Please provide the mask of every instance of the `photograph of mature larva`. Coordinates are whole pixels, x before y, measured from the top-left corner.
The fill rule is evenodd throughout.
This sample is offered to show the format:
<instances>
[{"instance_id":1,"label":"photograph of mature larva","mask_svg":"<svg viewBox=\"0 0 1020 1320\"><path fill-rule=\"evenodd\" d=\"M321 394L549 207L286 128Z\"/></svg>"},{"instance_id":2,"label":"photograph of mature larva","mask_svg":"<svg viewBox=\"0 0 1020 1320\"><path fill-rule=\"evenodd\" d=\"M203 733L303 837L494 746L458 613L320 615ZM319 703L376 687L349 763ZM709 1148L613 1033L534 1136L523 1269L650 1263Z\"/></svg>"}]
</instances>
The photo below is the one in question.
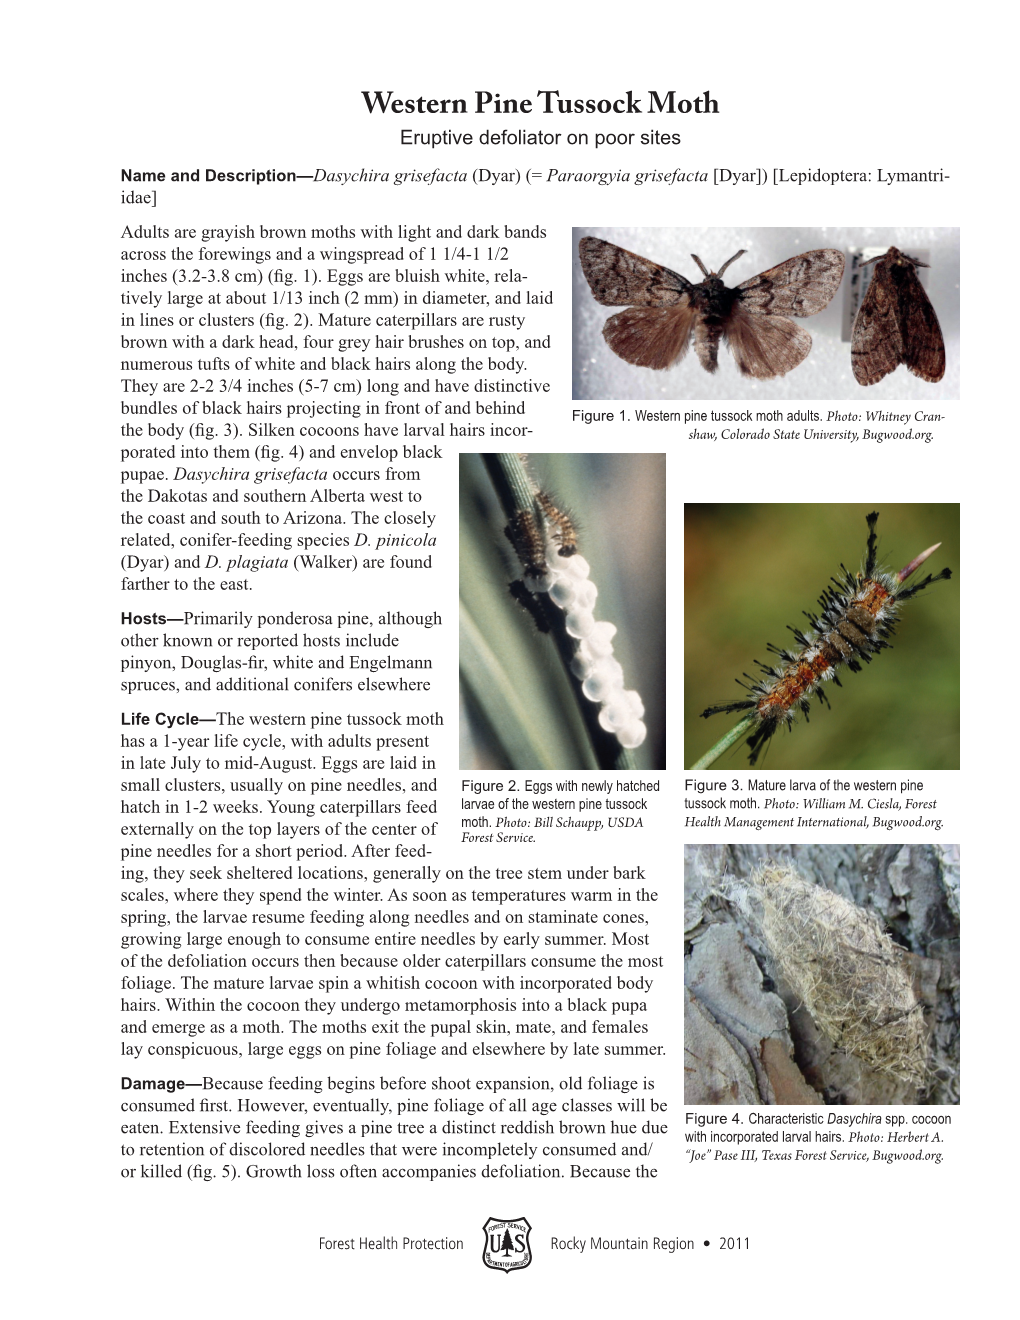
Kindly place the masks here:
<instances>
[{"instance_id":1,"label":"photograph of mature larva","mask_svg":"<svg viewBox=\"0 0 1020 1320\"><path fill-rule=\"evenodd\" d=\"M665 768L666 462L665 454L545 454L493 453L460 456L460 745L462 769L562 769L621 770Z\"/></svg>"},{"instance_id":2,"label":"photograph of mature larva","mask_svg":"<svg viewBox=\"0 0 1020 1320\"><path fill-rule=\"evenodd\" d=\"M685 766L713 770L958 769L960 710L960 505L876 502L872 504L689 504L685 506L684 608L685 612Z\"/></svg>"},{"instance_id":3,"label":"photograph of mature larva","mask_svg":"<svg viewBox=\"0 0 1020 1320\"><path fill-rule=\"evenodd\" d=\"M755 844L687 846L684 857L685 1103L689 1105L951 1105L960 1101L960 849L950 844L802 845ZM789 1152L799 1149L827 1160L850 1151L876 1162L907 1150L924 1152L935 1162L937 1141L890 1143L888 1123L845 1128L828 1123L798 1128L798 1142L771 1148Z\"/></svg>"},{"instance_id":4,"label":"photograph of mature larva","mask_svg":"<svg viewBox=\"0 0 1020 1320\"><path fill-rule=\"evenodd\" d=\"M959 398L959 229L913 226L883 228L858 226L662 228L589 225L573 229L571 250L573 306L573 398L596 400L852 400L870 405L895 400L934 401ZM851 355L851 341L864 286L877 272L880 286L890 263L861 264L893 248L926 263L911 269L937 313L944 342L944 366L932 366L932 350L904 344L916 320L907 309L891 319L874 300L858 324L856 356ZM898 372L889 366L894 359L905 363Z\"/></svg>"}]
</instances>

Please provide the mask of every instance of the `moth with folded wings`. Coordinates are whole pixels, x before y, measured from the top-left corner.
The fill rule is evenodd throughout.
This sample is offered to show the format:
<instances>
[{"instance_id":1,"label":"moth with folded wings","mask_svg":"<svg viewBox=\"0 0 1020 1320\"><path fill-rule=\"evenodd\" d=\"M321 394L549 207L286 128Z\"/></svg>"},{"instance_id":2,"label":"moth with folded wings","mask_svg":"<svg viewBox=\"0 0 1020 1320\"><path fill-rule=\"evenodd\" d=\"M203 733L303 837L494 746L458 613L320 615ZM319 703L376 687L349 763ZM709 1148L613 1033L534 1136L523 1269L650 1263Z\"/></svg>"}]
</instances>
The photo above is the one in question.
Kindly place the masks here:
<instances>
[{"instance_id":1,"label":"moth with folded wings","mask_svg":"<svg viewBox=\"0 0 1020 1320\"><path fill-rule=\"evenodd\" d=\"M913 375L930 383L941 382L945 372L945 346L938 318L916 273L917 268L928 264L891 246L885 254L861 264L875 266L871 281L857 314L852 333L851 358L855 378L862 387L875 384L903 363Z\"/></svg>"},{"instance_id":2,"label":"moth with folded wings","mask_svg":"<svg viewBox=\"0 0 1020 1320\"><path fill-rule=\"evenodd\" d=\"M579 244L581 266L595 299L603 305L627 307L607 320L602 334L613 351L629 363L660 371L681 361L691 343L704 370L717 371L719 343L725 339L742 375L763 380L785 375L808 357L812 337L788 317L807 317L822 311L841 285L845 256L836 249L816 249L787 260L730 289L720 277L745 251L739 251L716 272L709 272L699 258L691 254L706 278L696 285L675 271L601 239L585 236Z\"/></svg>"}]
</instances>

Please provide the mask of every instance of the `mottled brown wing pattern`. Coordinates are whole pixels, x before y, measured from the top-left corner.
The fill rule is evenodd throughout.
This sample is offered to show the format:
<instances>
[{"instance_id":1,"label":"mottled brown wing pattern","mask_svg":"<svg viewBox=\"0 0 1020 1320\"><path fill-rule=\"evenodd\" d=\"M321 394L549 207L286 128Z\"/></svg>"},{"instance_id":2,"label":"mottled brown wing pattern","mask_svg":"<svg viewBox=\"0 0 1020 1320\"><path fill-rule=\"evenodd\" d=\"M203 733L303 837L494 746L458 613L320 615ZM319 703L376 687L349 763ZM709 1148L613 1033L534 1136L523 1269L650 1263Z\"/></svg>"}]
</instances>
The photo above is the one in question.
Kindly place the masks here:
<instances>
[{"instance_id":1,"label":"mottled brown wing pattern","mask_svg":"<svg viewBox=\"0 0 1020 1320\"><path fill-rule=\"evenodd\" d=\"M916 287L902 315L903 361L913 374L930 383L936 383L943 378L945 371L945 351L942 333L936 314L917 276L913 273L912 282Z\"/></svg>"},{"instance_id":2,"label":"mottled brown wing pattern","mask_svg":"<svg viewBox=\"0 0 1020 1320\"><path fill-rule=\"evenodd\" d=\"M743 375L758 379L770 379L784 375L799 365L809 354L812 344L811 336L804 328L783 316L749 314L739 303L734 306L724 332L737 365Z\"/></svg>"},{"instance_id":3,"label":"mottled brown wing pattern","mask_svg":"<svg viewBox=\"0 0 1020 1320\"><path fill-rule=\"evenodd\" d=\"M941 381L945 370L944 342L936 314L916 274L919 261L890 246L887 253L877 261L869 287L857 315L852 332L851 357L855 379L863 386L873 385L891 372L902 362L918 377L932 383Z\"/></svg>"},{"instance_id":4,"label":"mottled brown wing pattern","mask_svg":"<svg viewBox=\"0 0 1020 1320\"><path fill-rule=\"evenodd\" d=\"M903 343L898 314L898 301L892 287L874 276L856 316L852 336L851 359L854 375L859 384L866 386L876 383L894 370L903 359Z\"/></svg>"},{"instance_id":5,"label":"mottled brown wing pattern","mask_svg":"<svg viewBox=\"0 0 1020 1320\"><path fill-rule=\"evenodd\" d=\"M687 351L697 314L688 299L679 306L662 308L647 308L631 307L609 318L603 329L603 334L611 349L625 360L635 365L661 370L669 367L681 360Z\"/></svg>"},{"instance_id":6,"label":"mottled brown wing pattern","mask_svg":"<svg viewBox=\"0 0 1020 1320\"><path fill-rule=\"evenodd\" d=\"M934 384L946 374L946 347L942 340L942 330L937 315L914 269L910 269L905 285L909 291L908 296L900 295L900 333L903 337L903 358L905 366L917 376Z\"/></svg>"},{"instance_id":7,"label":"mottled brown wing pattern","mask_svg":"<svg viewBox=\"0 0 1020 1320\"><path fill-rule=\"evenodd\" d=\"M678 273L604 240L587 236L580 241L579 251L582 268L593 295L600 304L613 306L668 307L677 305L692 287L691 282Z\"/></svg>"},{"instance_id":8,"label":"mottled brown wing pattern","mask_svg":"<svg viewBox=\"0 0 1020 1320\"><path fill-rule=\"evenodd\" d=\"M739 299L744 308L759 315L776 315L811 316L824 309L838 290L843 275L845 258L842 252L834 249L816 249L792 258L738 285Z\"/></svg>"}]
</instances>

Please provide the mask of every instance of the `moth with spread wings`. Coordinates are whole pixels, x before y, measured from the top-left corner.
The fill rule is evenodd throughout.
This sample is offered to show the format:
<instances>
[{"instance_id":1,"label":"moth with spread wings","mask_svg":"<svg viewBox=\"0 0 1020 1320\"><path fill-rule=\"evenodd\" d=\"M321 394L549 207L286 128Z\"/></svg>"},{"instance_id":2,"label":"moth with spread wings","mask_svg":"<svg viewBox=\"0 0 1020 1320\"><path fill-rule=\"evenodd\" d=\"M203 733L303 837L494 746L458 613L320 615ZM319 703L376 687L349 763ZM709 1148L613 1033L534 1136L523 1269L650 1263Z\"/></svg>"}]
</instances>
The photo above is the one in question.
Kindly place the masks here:
<instances>
[{"instance_id":1,"label":"moth with spread wings","mask_svg":"<svg viewBox=\"0 0 1020 1320\"><path fill-rule=\"evenodd\" d=\"M585 237L579 247L582 268L595 299L603 305L628 307L607 320L602 334L613 351L631 364L662 370L681 360L693 339L696 354L705 371L716 372L720 339L726 340L742 375L766 380L784 375L804 361L811 349L811 336L787 317L808 317L821 311L835 295L843 275L844 255L836 249L816 249L790 259L730 289L720 278L730 264L745 253L741 249L716 272L709 272L697 256L692 257L706 277L696 285L678 273L599 238Z\"/></svg>"}]
</instances>

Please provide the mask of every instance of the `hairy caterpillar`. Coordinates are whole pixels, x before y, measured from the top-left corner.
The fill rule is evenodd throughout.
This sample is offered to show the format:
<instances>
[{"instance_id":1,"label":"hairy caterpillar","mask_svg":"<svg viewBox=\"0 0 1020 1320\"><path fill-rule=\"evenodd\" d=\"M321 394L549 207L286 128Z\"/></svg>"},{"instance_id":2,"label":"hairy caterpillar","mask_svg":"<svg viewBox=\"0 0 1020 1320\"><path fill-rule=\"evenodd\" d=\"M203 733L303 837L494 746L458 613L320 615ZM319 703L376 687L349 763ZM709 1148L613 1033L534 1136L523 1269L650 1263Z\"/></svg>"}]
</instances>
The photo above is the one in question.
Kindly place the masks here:
<instances>
[{"instance_id":1,"label":"hairy caterpillar","mask_svg":"<svg viewBox=\"0 0 1020 1320\"><path fill-rule=\"evenodd\" d=\"M504 529L504 534L510 542L521 561L526 576L534 578L541 577L547 573L545 541L532 510L519 510ZM520 601L520 593L514 587L524 588L524 583L513 583L511 587L511 594Z\"/></svg>"},{"instance_id":2,"label":"hairy caterpillar","mask_svg":"<svg viewBox=\"0 0 1020 1320\"><path fill-rule=\"evenodd\" d=\"M754 728L746 743L750 749L749 763L754 766L762 749L782 725L790 726L800 712L808 719L811 697L829 704L822 684L830 680L841 686L837 672L841 665L856 673L880 651L888 647L902 603L936 581L952 578L950 568L906 588L904 583L939 548L940 542L924 551L897 573L877 572L877 511L866 516L869 531L864 570L853 575L841 564L841 577L833 577L819 598L820 614L805 612L811 626L806 632L790 627L801 649L794 651L768 644L768 650L780 659L774 666L755 660L764 677L743 676L750 683L735 680L751 694L742 701L706 708L701 717L730 712L743 712L752 718Z\"/></svg>"},{"instance_id":3,"label":"hairy caterpillar","mask_svg":"<svg viewBox=\"0 0 1020 1320\"><path fill-rule=\"evenodd\" d=\"M556 506L546 492L538 490L535 497L552 530L553 536L557 544L559 554L565 558L577 553L577 531L574 521L568 512Z\"/></svg>"}]
</instances>

